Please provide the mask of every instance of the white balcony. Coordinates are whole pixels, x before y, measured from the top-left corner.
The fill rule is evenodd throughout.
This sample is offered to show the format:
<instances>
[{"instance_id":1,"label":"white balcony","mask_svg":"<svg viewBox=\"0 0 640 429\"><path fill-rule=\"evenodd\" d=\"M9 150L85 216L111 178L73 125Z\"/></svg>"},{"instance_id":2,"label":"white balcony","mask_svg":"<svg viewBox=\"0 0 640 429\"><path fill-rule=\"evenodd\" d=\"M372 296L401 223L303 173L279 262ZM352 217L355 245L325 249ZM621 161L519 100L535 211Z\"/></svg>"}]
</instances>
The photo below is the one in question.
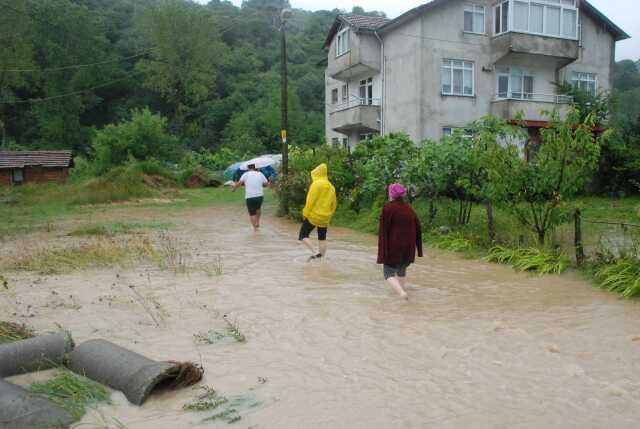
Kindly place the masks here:
<instances>
[{"instance_id":1,"label":"white balcony","mask_svg":"<svg viewBox=\"0 0 640 429\"><path fill-rule=\"evenodd\" d=\"M558 112L562 118L567 114L572 107L573 103L573 97L565 95L549 94L521 93L504 93L496 95L492 103L492 114L507 120L513 120L518 119L521 114L521 119L528 121L541 122L549 121L549 116L542 113L545 112Z\"/></svg>"}]
</instances>

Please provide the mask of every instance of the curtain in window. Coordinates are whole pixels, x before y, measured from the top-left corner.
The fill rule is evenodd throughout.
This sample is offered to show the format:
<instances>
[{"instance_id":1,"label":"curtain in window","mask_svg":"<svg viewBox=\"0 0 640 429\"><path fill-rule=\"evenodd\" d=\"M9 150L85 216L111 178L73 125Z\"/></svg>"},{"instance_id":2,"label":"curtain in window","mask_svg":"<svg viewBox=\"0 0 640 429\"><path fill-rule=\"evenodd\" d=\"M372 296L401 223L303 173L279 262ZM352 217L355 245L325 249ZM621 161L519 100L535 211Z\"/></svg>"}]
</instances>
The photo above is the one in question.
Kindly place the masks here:
<instances>
[{"instance_id":1,"label":"curtain in window","mask_svg":"<svg viewBox=\"0 0 640 429\"><path fill-rule=\"evenodd\" d=\"M442 69L442 92L446 94L452 93L451 69L452 68L444 66Z\"/></svg>"},{"instance_id":2,"label":"curtain in window","mask_svg":"<svg viewBox=\"0 0 640 429\"><path fill-rule=\"evenodd\" d=\"M508 23L509 25L509 4L510 3L507 2L503 3L501 8L502 10L502 15L501 19L502 23L502 32L507 32L509 28Z\"/></svg>"},{"instance_id":3,"label":"curtain in window","mask_svg":"<svg viewBox=\"0 0 640 429\"><path fill-rule=\"evenodd\" d=\"M546 15L547 19L547 34L554 35L560 35L560 23L561 15L560 17L561 9L558 7L546 7L547 13Z\"/></svg>"},{"instance_id":4,"label":"curtain in window","mask_svg":"<svg viewBox=\"0 0 640 429\"><path fill-rule=\"evenodd\" d=\"M456 94L462 94L463 89L463 71L460 69L454 69L453 72L453 93Z\"/></svg>"},{"instance_id":5,"label":"curtain in window","mask_svg":"<svg viewBox=\"0 0 640 429\"><path fill-rule=\"evenodd\" d=\"M529 6L528 2L524 2L516 1L514 5L514 29L522 31L528 31L529 11Z\"/></svg>"},{"instance_id":6,"label":"curtain in window","mask_svg":"<svg viewBox=\"0 0 640 429\"><path fill-rule=\"evenodd\" d=\"M577 35L577 25L576 12L575 10L565 9L563 12L563 36L575 38Z\"/></svg>"},{"instance_id":7,"label":"curtain in window","mask_svg":"<svg viewBox=\"0 0 640 429\"><path fill-rule=\"evenodd\" d=\"M536 33L544 33L544 6L537 4L532 3L530 9L530 27L529 31Z\"/></svg>"}]
</instances>

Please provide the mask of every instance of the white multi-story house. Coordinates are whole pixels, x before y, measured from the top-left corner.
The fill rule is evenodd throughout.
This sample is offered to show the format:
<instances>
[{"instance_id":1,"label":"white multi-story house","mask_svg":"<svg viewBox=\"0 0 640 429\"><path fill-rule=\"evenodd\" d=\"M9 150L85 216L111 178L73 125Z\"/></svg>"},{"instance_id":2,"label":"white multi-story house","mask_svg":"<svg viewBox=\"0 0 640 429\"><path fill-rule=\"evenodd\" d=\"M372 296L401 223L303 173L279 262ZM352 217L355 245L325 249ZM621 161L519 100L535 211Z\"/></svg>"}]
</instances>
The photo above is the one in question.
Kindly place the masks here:
<instances>
[{"instance_id":1,"label":"white multi-story house","mask_svg":"<svg viewBox=\"0 0 640 429\"><path fill-rule=\"evenodd\" d=\"M337 16L325 43L328 56L326 72L326 135L328 143L353 146L372 135L405 132L415 140L437 139L486 115L492 114L508 120L516 119L518 112L523 112L531 140L536 141L547 118L540 111L567 111L573 99L557 94L557 83L566 81L595 94L611 90L616 42L630 37L586 0L433 0L392 20L347 14Z\"/></svg>"}]
</instances>

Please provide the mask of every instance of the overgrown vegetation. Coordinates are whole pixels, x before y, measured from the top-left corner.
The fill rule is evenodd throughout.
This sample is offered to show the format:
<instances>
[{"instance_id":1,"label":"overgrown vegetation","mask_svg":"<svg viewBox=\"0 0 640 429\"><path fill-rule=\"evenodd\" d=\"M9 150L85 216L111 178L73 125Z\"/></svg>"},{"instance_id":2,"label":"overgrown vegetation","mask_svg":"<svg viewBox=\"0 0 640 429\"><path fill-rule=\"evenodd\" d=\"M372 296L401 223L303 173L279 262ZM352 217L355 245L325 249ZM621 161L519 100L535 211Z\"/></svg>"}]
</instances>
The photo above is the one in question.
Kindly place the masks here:
<instances>
[{"instance_id":1,"label":"overgrown vegetation","mask_svg":"<svg viewBox=\"0 0 640 429\"><path fill-rule=\"evenodd\" d=\"M514 249L502 246L496 246L490 250L485 260L502 264L508 264L513 266L516 271L529 271L539 273L540 275L549 274L560 274L565 271L569 263L566 257L560 253L544 249L532 248L520 248Z\"/></svg>"},{"instance_id":2,"label":"overgrown vegetation","mask_svg":"<svg viewBox=\"0 0 640 429\"><path fill-rule=\"evenodd\" d=\"M87 236L110 237L126 234L132 234L139 231L154 229L160 229L165 230L173 226L173 224L166 222L137 222L115 221L110 223L85 225L75 229L68 234L71 236Z\"/></svg>"},{"instance_id":3,"label":"overgrown vegetation","mask_svg":"<svg viewBox=\"0 0 640 429\"><path fill-rule=\"evenodd\" d=\"M619 293L628 298L640 296L640 260L633 258L624 257L613 261L608 264L597 264L592 268L594 277L599 287L614 292Z\"/></svg>"},{"instance_id":4,"label":"overgrown vegetation","mask_svg":"<svg viewBox=\"0 0 640 429\"><path fill-rule=\"evenodd\" d=\"M73 416L79 419L85 414L88 407L102 402L106 403L110 403L110 394L107 388L99 384L80 376L76 375L65 369L58 369L55 376L51 379L44 382L35 383L30 386L29 390L36 395L49 400L59 405Z\"/></svg>"},{"instance_id":5,"label":"overgrown vegetation","mask_svg":"<svg viewBox=\"0 0 640 429\"><path fill-rule=\"evenodd\" d=\"M9 343L26 339L31 338L35 336L35 331L31 328L26 325L14 323L12 322L0 321L0 344Z\"/></svg>"},{"instance_id":6,"label":"overgrown vegetation","mask_svg":"<svg viewBox=\"0 0 640 429\"><path fill-rule=\"evenodd\" d=\"M7 261L2 268L11 271L31 271L46 274L59 274L94 268L116 266L124 266L132 260L143 260L158 261L158 252L148 240L128 240L120 241L112 239L105 238L65 248L51 249L42 249L21 255Z\"/></svg>"}]
</instances>

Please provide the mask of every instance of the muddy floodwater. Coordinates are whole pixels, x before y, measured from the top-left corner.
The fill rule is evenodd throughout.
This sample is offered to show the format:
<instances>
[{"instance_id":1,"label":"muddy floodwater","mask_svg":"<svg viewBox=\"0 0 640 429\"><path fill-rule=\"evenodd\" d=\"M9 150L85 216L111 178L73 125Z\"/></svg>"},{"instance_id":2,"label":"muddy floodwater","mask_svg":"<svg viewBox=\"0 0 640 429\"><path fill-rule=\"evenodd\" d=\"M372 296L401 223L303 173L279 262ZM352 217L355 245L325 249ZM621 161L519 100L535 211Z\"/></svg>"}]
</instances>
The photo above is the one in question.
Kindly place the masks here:
<instances>
[{"instance_id":1,"label":"muddy floodwater","mask_svg":"<svg viewBox=\"0 0 640 429\"><path fill-rule=\"evenodd\" d=\"M297 225L269 216L259 234L252 233L241 208L206 208L162 217L156 213L123 209L97 215L95 220L152 218L176 223L171 230L186 264L186 273L176 273L151 266L86 271L65 275L10 274L10 291L3 291L0 306L2 317L28 323L40 330L52 330L56 322L72 332L77 343L93 338L104 338L158 360L200 361L206 369L204 383L236 403L241 420L231 425L224 420L202 421L213 413L188 413L181 408L198 394L190 389L154 395L143 407L130 406L120 392L113 393L113 403L91 411L79 427L96 427L101 422L115 428L117 422L130 429L222 428L227 427L273 429L328 428L577 428L640 428L640 304L596 289L576 274L542 277L519 274L506 267L428 250L425 257L410 269L409 303L398 300L384 283L380 268L375 264L376 238L336 228L329 231L330 253L325 261L307 263L305 249L296 242ZM225 330L224 316L237 323L248 341L241 343L228 339L205 345L194 342L194 334ZM6 256L9 246L26 247L69 240L54 232L44 237L29 237L0 243ZM44 376L40 373L10 379L24 385Z\"/></svg>"}]
</instances>

